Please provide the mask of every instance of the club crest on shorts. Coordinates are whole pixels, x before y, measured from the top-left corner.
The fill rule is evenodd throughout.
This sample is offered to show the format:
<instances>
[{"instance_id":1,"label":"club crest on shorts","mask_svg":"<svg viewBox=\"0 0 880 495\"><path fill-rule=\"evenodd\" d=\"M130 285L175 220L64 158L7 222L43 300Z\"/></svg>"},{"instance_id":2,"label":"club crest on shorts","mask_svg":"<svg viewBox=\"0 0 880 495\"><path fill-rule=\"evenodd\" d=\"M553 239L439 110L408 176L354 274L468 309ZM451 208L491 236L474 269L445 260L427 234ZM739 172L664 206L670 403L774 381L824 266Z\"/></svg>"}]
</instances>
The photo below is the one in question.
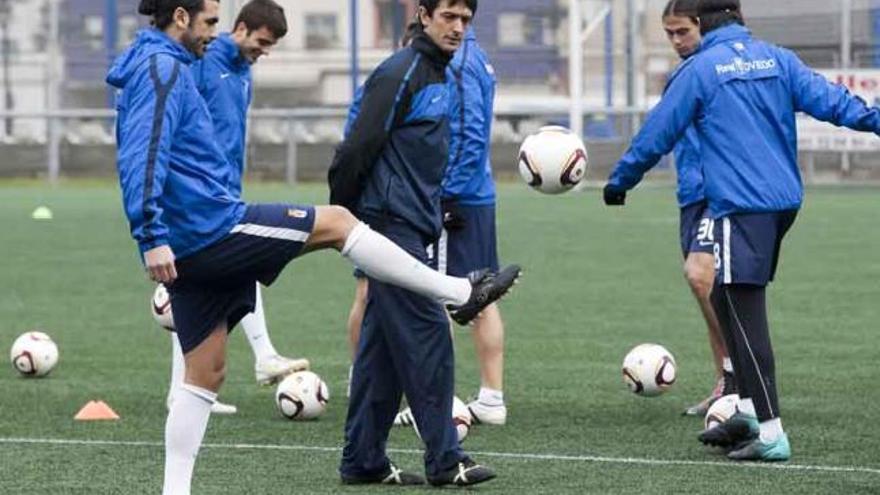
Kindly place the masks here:
<instances>
[{"instance_id":1,"label":"club crest on shorts","mask_svg":"<svg viewBox=\"0 0 880 495\"><path fill-rule=\"evenodd\" d=\"M295 208L289 208L287 211L288 216L294 218L302 219L308 217L308 211L306 210Z\"/></svg>"}]
</instances>

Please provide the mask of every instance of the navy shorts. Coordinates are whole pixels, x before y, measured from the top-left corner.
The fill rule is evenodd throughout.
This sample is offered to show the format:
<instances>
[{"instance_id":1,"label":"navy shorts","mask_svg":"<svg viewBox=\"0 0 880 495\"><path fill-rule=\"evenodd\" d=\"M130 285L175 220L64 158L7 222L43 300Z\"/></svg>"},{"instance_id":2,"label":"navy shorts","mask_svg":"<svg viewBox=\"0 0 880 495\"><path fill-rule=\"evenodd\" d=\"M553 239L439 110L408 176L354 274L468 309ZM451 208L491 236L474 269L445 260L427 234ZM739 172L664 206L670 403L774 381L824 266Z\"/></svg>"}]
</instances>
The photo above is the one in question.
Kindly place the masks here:
<instances>
[{"instance_id":1,"label":"navy shorts","mask_svg":"<svg viewBox=\"0 0 880 495\"><path fill-rule=\"evenodd\" d=\"M314 226L315 212L314 207L285 204L257 204L248 206L244 217L227 236L216 243L192 255L176 261L178 279L168 287L172 305L176 331L185 354L202 343L220 323L225 321L230 331L245 316L254 310L256 297L256 281L270 286L286 265L300 253Z\"/></svg>"},{"instance_id":2,"label":"navy shorts","mask_svg":"<svg viewBox=\"0 0 880 495\"><path fill-rule=\"evenodd\" d=\"M688 254L695 252L712 254L714 251L714 221L709 213L707 201L700 201L681 208L680 213L680 241L683 257L687 258Z\"/></svg>"},{"instance_id":3,"label":"navy shorts","mask_svg":"<svg viewBox=\"0 0 880 495\"><path fill-rule=\"evenodd\" d=\"M774 279L779 257L782 240L794 222L797 215L797 209L777 212L763 213L734 214L715 220L715 236L716 242L715 253L717 282L724 285L743 284L765 286Z\"/></svg>"},{"instance_id":4,"label":"navy shorts","mask_svg":"<svg viewBox=\"0 0 880 495\"><path fill-rule=\"evenodd\" d=\"M487 206L458 206L457 212L463 221L463 227L455 230L444 230L436 245L433 258L434 266L442 273L458 277L465 277L472 271L487 268L493 271L497 271L499 267L497 251L495 209L494 205Z\"/></svg>"}]
</instances>

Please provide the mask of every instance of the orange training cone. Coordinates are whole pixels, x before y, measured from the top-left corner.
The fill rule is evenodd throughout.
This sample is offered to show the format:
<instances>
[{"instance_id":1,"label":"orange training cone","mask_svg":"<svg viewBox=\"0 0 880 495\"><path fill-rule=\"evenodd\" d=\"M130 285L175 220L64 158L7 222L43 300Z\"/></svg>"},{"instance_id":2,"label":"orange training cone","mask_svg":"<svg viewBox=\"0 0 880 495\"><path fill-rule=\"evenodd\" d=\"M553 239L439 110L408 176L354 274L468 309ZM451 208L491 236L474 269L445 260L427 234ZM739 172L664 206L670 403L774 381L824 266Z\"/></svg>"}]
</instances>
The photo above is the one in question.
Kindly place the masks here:
<instances>
[{"instance_id":1,"label":"orange training cone","mask_svg":"<svg viewBox=\"0 0 880 495\"><path fill-rule=\"evenodd\" d=\"M102 401L90 401L79 410L73 419L81 421L108 420L117 420L121 417L108 405Z\"/></svg>"}]
</instances>

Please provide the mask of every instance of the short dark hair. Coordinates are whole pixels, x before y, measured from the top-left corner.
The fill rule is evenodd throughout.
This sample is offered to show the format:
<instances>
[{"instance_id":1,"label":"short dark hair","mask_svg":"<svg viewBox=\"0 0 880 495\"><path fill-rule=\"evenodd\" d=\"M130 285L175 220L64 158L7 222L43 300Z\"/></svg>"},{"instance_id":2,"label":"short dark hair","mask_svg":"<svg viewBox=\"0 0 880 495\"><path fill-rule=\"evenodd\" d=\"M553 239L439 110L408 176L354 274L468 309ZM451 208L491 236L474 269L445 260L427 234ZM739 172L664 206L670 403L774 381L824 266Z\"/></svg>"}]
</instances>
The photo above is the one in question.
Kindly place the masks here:
<instances>
[{"instance_id":1,"label":"short dark hair","mask_svg":"<svg viewBox=\"0 0 880 495\"><path fill-rule=\"evenodd\" d=\"M669 1L663 11L662 18L673 16L674 17L687 17L692 19L695 24L699 24L699 18L698 7L701 0L669 0Z\"/></svg>"},{"instance_id":2,"label":"short dark hair","mask_svg":"<svg viewBox=\"0 0 880 495\"><path fill-rule=\"evenodd\" d=\"M143 15L152 17L151 25L162 31L170 25L173 19L173 15L177 8L183 8L188 12L191 18L195 18L196 15L204 10L205 6L205 0L141 0L138 8L138 12Z\"/></svg>"},{"instance_id":3,"label":"short dark hair","mask_svg":"<svg viewBox=\"0 0 880 495\"><path fill-rule=\"evenodd\" d=\"M698 12L700 23L701 33L705 34L714 30L730 24L737 24L744 25L744 20L741 9L741 5L739 0L701 0L698 8Z\"/></svg>"},{"instance_id":4,"label":"short dark hair","mask_svg":"<svg viewBox=\"0 0 880 495\"><path fill-rule=\"evenodd\" d=\"M419 6L425 8L429 16L433 16L434 12L441 2L443 0L419 0ZM471 10L473 14L476 14L478 5L478 0L449 0L449 4L452 5L463 3Z\"/></svg>"},{"instance_id":5,"label":"short dark hair","mask_svg":"<svg viewBox=\"0 0 880 495\"><path fill-rule=\"evenodd\" d=\"M244 23L249 32L265 27L278 39L283 38L286 34L288 30L284 9L273 0L251 0L242 7L234 23L234 30L240 23Z\"/></svg>"}]
</instances>

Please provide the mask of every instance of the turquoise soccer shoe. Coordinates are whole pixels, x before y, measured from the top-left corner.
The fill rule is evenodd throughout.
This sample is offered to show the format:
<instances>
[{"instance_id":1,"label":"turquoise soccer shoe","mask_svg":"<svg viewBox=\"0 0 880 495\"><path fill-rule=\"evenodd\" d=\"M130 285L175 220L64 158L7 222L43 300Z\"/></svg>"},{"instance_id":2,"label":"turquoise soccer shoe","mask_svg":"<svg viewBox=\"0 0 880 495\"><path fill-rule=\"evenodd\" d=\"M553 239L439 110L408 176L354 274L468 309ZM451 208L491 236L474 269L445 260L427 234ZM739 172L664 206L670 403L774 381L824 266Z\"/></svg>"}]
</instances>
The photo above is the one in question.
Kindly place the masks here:
<instances>
[{"instance_id":1,"label":"turquoise soccer shoe","mask_svg":"<svg viewBox=\"0 0 880 495\"><path fill-rule=\"evenodd\" d=\"M791 456L791 450L789 440L785 433L774 441L767 443L763 442L758 438L748 443L740 449L731 451L727 457L732 460L745 461L780 462L789 460Z\"/></svg>"}]
</instances>

